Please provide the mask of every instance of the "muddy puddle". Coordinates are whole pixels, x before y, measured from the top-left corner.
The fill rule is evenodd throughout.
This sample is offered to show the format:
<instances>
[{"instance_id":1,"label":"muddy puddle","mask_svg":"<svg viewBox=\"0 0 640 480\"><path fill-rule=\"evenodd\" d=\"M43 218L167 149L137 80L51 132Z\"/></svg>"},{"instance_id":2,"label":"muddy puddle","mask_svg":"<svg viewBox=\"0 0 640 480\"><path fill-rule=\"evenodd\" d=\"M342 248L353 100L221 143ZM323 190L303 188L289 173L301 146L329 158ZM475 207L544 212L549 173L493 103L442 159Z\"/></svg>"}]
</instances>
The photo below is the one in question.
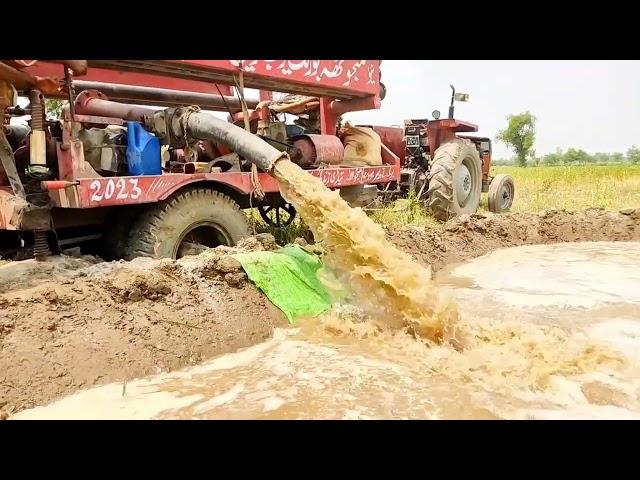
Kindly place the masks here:
<instances>
[{"instance_id":1,"label":"muddy puddle","mask_svg":"<svg viewBox=\"0 0 640 480\"><path fill-rule=\"evenodd\" d=\"M450 265L435 276L441 289L456 298L460 314L457 336L465 341L463 350L417 338L403 331L383 329L354 307L340 306L322 318L300 321L296 328L279 328L272 339L235 353L223 355L197 366L124 383L109 384L80 392L46 406L18 412L13 419L401 419L541 419L570 418L617 419L640 418L640 242L597 242L517 247L499 250L460 265Z\"/></svg>"}]
</instances>

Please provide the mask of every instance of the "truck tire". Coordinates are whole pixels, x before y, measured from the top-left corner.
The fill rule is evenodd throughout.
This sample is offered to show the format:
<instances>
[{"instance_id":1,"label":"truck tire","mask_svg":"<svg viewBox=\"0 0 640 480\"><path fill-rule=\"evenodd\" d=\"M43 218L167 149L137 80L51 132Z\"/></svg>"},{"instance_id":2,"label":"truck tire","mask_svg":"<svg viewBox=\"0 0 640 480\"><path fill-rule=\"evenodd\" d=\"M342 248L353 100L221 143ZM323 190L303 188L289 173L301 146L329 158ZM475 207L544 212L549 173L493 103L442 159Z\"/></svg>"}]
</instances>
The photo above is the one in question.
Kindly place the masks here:
<instances>
[{"instance_id":1,"label":"truck tire","mask_svg":"<svg viewBox=\"0 0 640 480\"><path fill-rule=\"evenodd\" d=\"M508 212L513 204L515 189L514 181L511 176L504 174L497 174L492 180L489 187L488 196L488 207L491 212L498 213Z\"/></svg>"},{"instance_id":2,"label":"truck tire","mask_svg":"<svg viewBox=\"0 0 640 480\"><path fill-rule=\"evenodd\" d=\"M249 235L248 221L236 202L219 192L204 188L191 188L177 193L168 199L152 206L139 217L131 229L125 251L125 260L141 256L157 258L179 258L186 254L198 252L188 249L193 245L203 245L207 247L213 247L221 245L233 246L240 240Z\"/></svg>"},{"instance_id":3,"label":"truck tire","mask_svg":"<svg viewBox=\"0 0 640 480\"><path fill-rule=\"evenodd\" d=\"M102 257L106 260L110 261L124 258L128 240L128 234L135 220L135 213L129 209L124 209L120 208L110 215L105 223L105 232L102 241Z\"/></svg>"},{"instance_id":4,"label":"truck tire","mask_svg":"<svg viewBox=\"0 0 640 480\"><path fill-rule=\"evenodd\" d=\"M440 220L445 221L456 215L475 213L479 206L482 187L482 164L477 150L471 142L465 139L456 139L441 146L437 149L430 165L428 195L428 204L434 217Z\"/></svg>"}]
</instances>

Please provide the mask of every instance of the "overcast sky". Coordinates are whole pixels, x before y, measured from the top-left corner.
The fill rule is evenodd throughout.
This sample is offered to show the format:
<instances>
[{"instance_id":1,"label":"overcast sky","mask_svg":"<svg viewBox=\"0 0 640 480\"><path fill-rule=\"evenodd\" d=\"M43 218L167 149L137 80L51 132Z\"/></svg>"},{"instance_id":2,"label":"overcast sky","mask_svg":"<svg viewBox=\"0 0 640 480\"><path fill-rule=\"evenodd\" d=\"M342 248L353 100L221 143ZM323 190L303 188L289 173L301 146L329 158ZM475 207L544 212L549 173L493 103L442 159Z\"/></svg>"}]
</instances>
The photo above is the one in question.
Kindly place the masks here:
<instances>
[{"instance_id":1,"label":"overcast sky","mask_svg":"<svg viewBox=\"0 0 640 480\"><path fill-rule=\"evenodd\" d=\"M345 118L358 122L382 125L402 124L404 119L428 117L437 108L446 118L450 96L450 82L459 92L470 93L469 103L456 103L456 117L480 125L480 133L495 140L496 133L507 125L507 115L530 110L537 118L537 135L534 148L540 156L553 151L557 148L580 148L590 153L601 152L624 152L633 144L640 146L640 61L387 61L382 62L382 81L388 89L380 110L346 114ZM509 158L514 155L502 144L494 141L494 158Z\"/></svg>"}]
</instances>

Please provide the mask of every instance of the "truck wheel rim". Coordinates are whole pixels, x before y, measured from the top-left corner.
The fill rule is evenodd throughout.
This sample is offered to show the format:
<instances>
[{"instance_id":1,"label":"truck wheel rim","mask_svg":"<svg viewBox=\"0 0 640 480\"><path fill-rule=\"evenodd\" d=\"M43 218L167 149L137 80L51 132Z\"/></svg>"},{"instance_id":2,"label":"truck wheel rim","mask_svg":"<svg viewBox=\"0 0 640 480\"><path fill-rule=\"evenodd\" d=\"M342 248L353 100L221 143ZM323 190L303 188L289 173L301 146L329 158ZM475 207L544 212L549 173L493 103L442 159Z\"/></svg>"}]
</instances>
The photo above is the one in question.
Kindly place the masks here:
<instances>
[{"instance_id":1,"label":"truck wheel rim","mask_svg":"<svg viewBox=\"0 0 640 480\"><path fill-rule=\"evenodd\" d=\"M196 222L188 227L183 233L176 244L174 254L174 258L181 258L184 254L186 243L193 243L203 245L211 248L222 245L231 246L232 242L228 232L220 226L213 222Z\"/></svg>"}]
</instances>

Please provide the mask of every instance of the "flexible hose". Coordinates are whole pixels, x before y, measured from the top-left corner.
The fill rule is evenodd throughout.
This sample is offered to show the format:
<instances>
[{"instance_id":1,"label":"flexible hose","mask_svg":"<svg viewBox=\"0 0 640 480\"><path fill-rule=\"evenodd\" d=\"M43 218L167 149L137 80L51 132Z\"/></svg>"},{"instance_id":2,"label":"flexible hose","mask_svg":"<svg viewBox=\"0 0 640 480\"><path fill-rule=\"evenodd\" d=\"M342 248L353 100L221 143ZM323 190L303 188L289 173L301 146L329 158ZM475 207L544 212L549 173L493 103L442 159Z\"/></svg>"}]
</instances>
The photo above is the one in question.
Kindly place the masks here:
<instances>
[{"instance_id":1,"label":"flexible hose","mask_svg":"<svg viewBox=\"0 0 640 480\"><path fill-rule=\"evenodd\" d=\"M230 123L203 112L194 112L189 115L187 122L187 134L193 138L200 140L212 140L223 144L241 156L267 172L271 172L276 161L287 157L287 154L276 149L255 135L241 128Z\"/></svg>"}]
</instances>

